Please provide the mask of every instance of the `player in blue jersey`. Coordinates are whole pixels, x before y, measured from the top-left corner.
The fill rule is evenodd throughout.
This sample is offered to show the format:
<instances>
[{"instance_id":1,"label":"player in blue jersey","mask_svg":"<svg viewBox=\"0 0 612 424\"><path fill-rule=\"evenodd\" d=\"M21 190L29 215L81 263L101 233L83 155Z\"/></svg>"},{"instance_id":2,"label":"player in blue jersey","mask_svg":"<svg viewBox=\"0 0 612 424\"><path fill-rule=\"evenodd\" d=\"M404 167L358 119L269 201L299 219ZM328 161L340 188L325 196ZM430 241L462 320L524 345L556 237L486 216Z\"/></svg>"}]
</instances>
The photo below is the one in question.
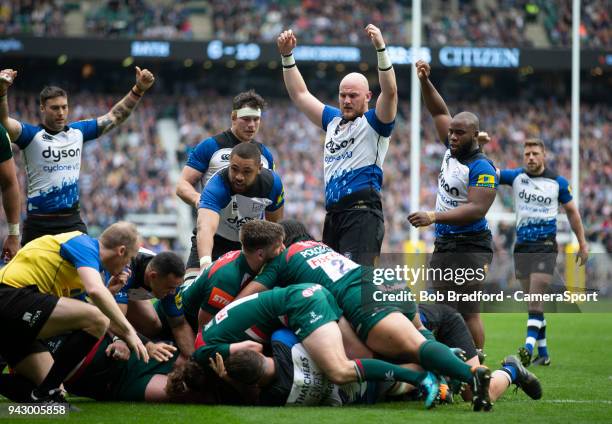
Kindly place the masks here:
<instances>
[{"instance_id":1,"label":"player in blue jersey","mask_svg":"<svg viewBox=\"0 0 612 424\"><path fill-rule=\"evenodd\" d=\"M141 98L154 82L154 77L150 71L136 67L136 82L127 95L112 107L108 113L98 118L69 123L68 118L69 109L67 93L61 88L52 86L44 88L40 94L40 108L42 123L37 125L19 122L9 116L7 91L17 74L15 70L5 69L0 72L0 122L7 130L11 139L24 153L28 181L27 196L27 216L24 222L22 245L42 235L63 233L77 230L86 233L87 228L80 215L79 194L79 181L82 151L84 142L95 139L116 127L126 120Z\"/></svg>"},{"instance_id":2,"label":"player in blue jersey","mask_svg":"<svg viewBox=\"0 0 612 424\"><path fill-rule=\"evenodd\" d=\"M378 53L378 73L381 92L374 109L369 110L368 104L372 97L366 77L358 73L351 73L344 77L339 86L339 108L325 105L310 93L296 65L293 52L297 44L296 35L290 30L281 33L276 43L282 56L284 82L294 104L317 126L321 126L326 133L324 148L324 167L326 215L323 233L323 242L336 251L360 264L371 265L379 255L384 235L384 222L380 192L383 181L383 163L389 144L390 137L394 126L398 100L395 74L380 30L372 24L364 28Z\"/></svg>"},{"instance_id":3,"label":"player in blue jersey","mask_svg":"<svg viewBox=\"0 0 612 424\"><path fill-rule=\"evenodd\" d=\"M140 248L139 252L131 261L128 267L119 276L113 276L105 272L105 279L119 306L130 322L142 336L141 337L151 357L159 360L170 359L175 348L164 343L155 343L147 338L157 338L162 331L163 326L159 314L163 317L164 323L168 325L172 337L183 356L188 357L192 354L195 337L190 325L186 320L180 300L177 296L177 290L183 282L185 267L181 258L175 252L163 252L156 254L144 248ZM150 299L159 299L154 307Z\"/></svg>"},{"instance_id":4,"label":"player in blue jersey","mask_svg":"<svg viewBox=\"0 0 612 424\"><path fill-rule=\"evenodd\" d=\"M426 62L419 60L416 65L424 102L433 119L439 138L447 147L438 179L436 210L427 212L419 211L409 215L408 220L415 227L427 226L435 223L435 246L430 267L441 270L447 276L449 269L453 275L464 277L468 270L473 277L468 283L461 283L443 278L433 282L435 288L445 296L445 303L455 307L463 316L470 330L477 348L482 349L484 345L485 334L479 311L479 302L448 302L448 293L452 291L467 295L474 293L482 289L487 268L492 259L492 238L485 216L495 198L497 183L495 169L491 161L482 154L479 144L479 125L478 118L470 112L462 112L451 116L446 104L429 79L430 67Z\"/></svg>"},{"instance_id":5,"label":"player in blue jersey","mask_svg":"<svg viewBox=\"0 0 612 424\"><path fill-rule=\"evenodd\" d=\"M273 171L263 168L260 149L252 143L240 143L230 152L230 165L216 173L207 183L202 192L199 204L197 227L197 248L200 268L203 268L227 251L240 249L239 231L242 224L254 219L265 219L272 222L279 222L283 217L284 194L281 178ZM226 241L220 244L215 235Z\"/></svg>"},{"instance_id":6,"label":"player in blue jersey","mask_svg":"<svg viewBox=\"0 0 612 424\"><path fill-rule=\"evenodd\" d=\"M238 94L232 101L231 124L230 129L207 138L200 142L191 152L177 184L176 193L183 201L197 210L200 204L201 189L215 173L229 165L231 150L240 143L253 143L260 149L262 166L270 170L274 170L274 160L271 152L265 145L255 140L260 125L262 112L265 106L265 100L252 89ZM190 282L197 276L200 267L198 262L199 258L197 248L196 229L194 229L191 251L187 263L185 282ZM219 235L215 235L215 245L221 253L241 248L238 244Z\"/></svg>"},{"instance_id":7,"label":"player in blue jersey","mask_svg":"<svg viewBox=\"0 0 612 424\"><path fill-rule=\"evenodd\" d=\"M570 225L579 242L577 261L584 265L588 257L588 248L580 215L576 204L572 199L571 190L567 180L550 169L545 164L546 154L543 141L538 139L529 139L525 142L524 153L524 168L499 170L500 184L512 185L516 212L517 239L514 249L515 272L524 289L530 293L537 294L544 294L550 285L555 268L558 249L556 241L556 224L559 206L562 205L567 215ZM518 350L522 362L526 367L530 364L534 348L537 342L538 356L533 363L539 365L549 365L550 361L546 341L546 323L542 302L530 301L528 311L527 334L525 345Z\"/></svg>"},{"instance_id":8,"label":"player in blue jersey","mask_svg":"<svg viewBox=\"0 0 612 424\"><path fill-rule=\"evenodd\" d=\"M114 330L139 357L148 360L148 354L132 326L123 315L101 278L100 273L105 270L114 275L119 274L137 252L138 234L132 223L115 223L105 230L97 240L77 231L56 235L43 236L25 245L9 263L0 270L0 319L4 335L9 342L0 344L0 354L15 370L37 386L32 395L32 401L46 401L65 402L59 387L66 376L85 356L94 345L106 332L111 321ZM41 350L39 341L65 333L70 333L53 362L45 348ZM86 293L94 305L76 300Z\"/></svg>"}]
</instances>

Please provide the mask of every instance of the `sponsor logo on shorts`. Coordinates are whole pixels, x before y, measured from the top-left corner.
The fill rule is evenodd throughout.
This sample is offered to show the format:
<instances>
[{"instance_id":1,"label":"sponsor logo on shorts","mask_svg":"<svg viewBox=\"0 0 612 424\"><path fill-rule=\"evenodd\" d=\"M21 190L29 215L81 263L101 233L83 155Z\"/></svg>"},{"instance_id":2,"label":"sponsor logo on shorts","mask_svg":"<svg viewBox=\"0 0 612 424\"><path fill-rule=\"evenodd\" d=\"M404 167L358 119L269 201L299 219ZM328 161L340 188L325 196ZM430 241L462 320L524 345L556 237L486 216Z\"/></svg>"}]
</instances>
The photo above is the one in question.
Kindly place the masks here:
<instances>
[{"instance_id":1,"label":"sponsor logo on shorts","mask_svg":"<svg viewBox=\"0 0 612 424\"><path fill-rule=\"evenodd\" d=\"M37 310L35 313L25 312L23 316L22 315L22 320L28 323L29 327L33 327L39 319L42 312L41 310Z\"/></svg>"},{"instance_id":2,"label":"sponsor logo on shorts","mask_svg":"<svg viewBox=\"0 0 612 424\"><path fill-rule=\"evenodd\" d=\"M311 318L309 322L312 324L323 318L323 315L318 315L313 311L311 311L310 314Z\"/></svg>"}]
</instances>

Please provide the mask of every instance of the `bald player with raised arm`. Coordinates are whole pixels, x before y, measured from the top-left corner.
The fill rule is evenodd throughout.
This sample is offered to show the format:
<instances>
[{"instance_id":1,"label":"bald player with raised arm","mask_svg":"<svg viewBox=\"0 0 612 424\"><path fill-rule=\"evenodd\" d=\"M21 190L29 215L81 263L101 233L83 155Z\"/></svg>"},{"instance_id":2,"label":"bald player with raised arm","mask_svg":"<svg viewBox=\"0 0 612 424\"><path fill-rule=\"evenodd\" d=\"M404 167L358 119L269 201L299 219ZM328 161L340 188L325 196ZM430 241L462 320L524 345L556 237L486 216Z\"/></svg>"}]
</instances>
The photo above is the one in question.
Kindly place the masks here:
<instances>
[{"instance_id":1,"label":"bald player with raised arm","mask_svg":"<svg viewBox=\"0 0 612 424\"><path fill-rule=\"evenodd\" d=\"M383 180L383 163L388 147L396 116L398 99L395 75L380 29L370 24L364 29L378 53L378 73L381 92L376 101L376 108L369 110L368 105L373 96L365 76L358 73L350 73L343 78L339 86L339 108L325 105L309 92L296 64L293 53L298 41L292 30L285 31L278 36L277 45L282 56L283 76L288 93L294 103L315 125L320 126L326 131L324 150L324 167L326 214L322 240L330 247L360 264L371 266L379 255L384 235L384 222L380 192Z\"/></svg>"}]
</instances>

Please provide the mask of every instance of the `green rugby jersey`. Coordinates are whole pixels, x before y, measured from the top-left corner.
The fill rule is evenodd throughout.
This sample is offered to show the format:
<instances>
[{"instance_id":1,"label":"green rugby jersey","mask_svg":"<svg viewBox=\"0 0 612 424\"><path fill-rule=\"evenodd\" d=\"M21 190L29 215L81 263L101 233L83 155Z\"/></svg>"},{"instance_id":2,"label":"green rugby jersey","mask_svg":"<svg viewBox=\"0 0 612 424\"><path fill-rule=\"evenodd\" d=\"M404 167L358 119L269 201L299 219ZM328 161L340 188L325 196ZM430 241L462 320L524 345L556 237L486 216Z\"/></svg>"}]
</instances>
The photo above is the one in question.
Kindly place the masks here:
<instances>
[{"instance_id":1,"label":"green rugby jersey","mask_svg":"<svg viewBox=\"0 0 612 424\"><path fill-rule=\"evenodd\" d=\"M278 256L265 264L260 273L254 278L257 282L269 288L297 283L315 283L320 284L329 290L337 298L342 295L347 287L354 283L361 283L363 268L348 258L335 251L323 243L315 241L301 241L293 244L286 249Z\"/></svg>"},{"instance_id":2,"label":"green rugby jersey","mask_svg":"<svg viewBox=\"0 0 612 424\"><path fill-rule=\"evenodd\" d=\"M338 320L341 315L341 311L330 292L320 285L311 284L297 284L284 288L279 288L245 297L233 302L217 313L198 335L196 339L196 351L193 356L201 365L208 365L208 359L218 352L225 358L229 356L231 344L249 340L265 344L269 343L271 334L279 328L286 327L293 331L299 340L303 340L315 330L326 323Z\"/></svg>"},{"instance_id":3,"label":"green rugby jersey","mask_svg":"<svg viewBox=\"0 0 612 424\"><path fill-rule=\"evenodd\" d=\"M241 251L232 251L223 255L214 262L196 279L189 284L183 285L180 291L180 295L185 314L196 322L200 308L213 315L233 301L243 287L251 281L256 274L249 266L245 257Z\"/></svg>"}]
</instances>

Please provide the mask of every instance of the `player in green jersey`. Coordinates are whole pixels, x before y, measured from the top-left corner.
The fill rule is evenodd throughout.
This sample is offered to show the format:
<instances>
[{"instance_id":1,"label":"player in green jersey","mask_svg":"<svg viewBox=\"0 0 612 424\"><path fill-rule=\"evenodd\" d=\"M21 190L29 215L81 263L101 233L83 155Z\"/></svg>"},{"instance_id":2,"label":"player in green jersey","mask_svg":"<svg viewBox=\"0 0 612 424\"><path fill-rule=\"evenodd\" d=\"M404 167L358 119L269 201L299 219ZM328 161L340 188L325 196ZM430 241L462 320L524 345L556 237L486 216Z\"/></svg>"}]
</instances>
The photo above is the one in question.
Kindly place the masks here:
<instances>
[{"instance_id":1,"label":"player in green jersey","mask_svg":"<svg viewBox=\"0 0 612 424\"><path fill-rule=\"evenodd\" d=\"M438 394L438 384L433 374L423 371L415 371L375 359L348 360L345 352L340 329L336 321L340 318L341 312L331 293L319 284L295 284L285 288L278 288L246 297L232 303L217 313L198 335L194 357L200 364L205 365L218 351L224 359L243 349L257 349L256 343L269 343L270 335L279 328L286 327L292 330L316 363L332 383L341 385L354 382L395 380L407 382L421 386L427 393L426 406L431 407Z\"/></svg>"},{"instance_id":2,"label":"player in green jersey","mask_svg":"<svg viewBox=\"0 0 612 424\"><path fill-rule=\"evenodd\" d=\"M416 310L414 303L408 302L406 309L399 304L391 304L383 302L373 302L361 297L372 287L371 269L362 267L322 243L314 241L300 222L288 220L281 223L285 229L285 243L288 247L277 257L266 264L259 275L244 290L245 295L262 291L280 284L317 283L327 288L333 295L348 321L352 324L359 337L371 350L384 357L419 363L425 369L472 384L474 410L490 410L492 405L490 401L488 392L491 375L490 370L483 366L471 367L456 357L448 347L432 339L427 339L415 326L412 321Z\"/></svg>"}]
</instances>

